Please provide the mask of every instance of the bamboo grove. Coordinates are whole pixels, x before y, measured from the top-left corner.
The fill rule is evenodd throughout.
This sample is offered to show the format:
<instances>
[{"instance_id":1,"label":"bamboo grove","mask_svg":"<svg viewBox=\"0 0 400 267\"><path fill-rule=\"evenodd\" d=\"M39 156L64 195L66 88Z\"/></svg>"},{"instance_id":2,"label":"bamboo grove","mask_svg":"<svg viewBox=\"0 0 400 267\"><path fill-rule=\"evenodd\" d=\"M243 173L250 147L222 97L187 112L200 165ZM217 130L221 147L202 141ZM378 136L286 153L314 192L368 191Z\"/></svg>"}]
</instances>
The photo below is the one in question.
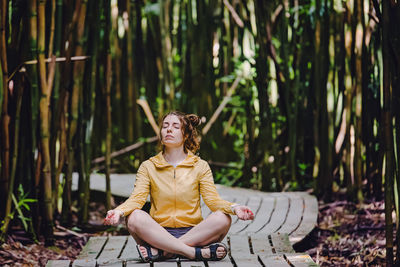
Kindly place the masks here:
<instances>
[{"instance_id":1,"label":"bamboo grove","mask_svg":"<svg viewBox=\"0 0 400 267\"><path fill-rule=\"evenodd\" d=\"M154 141L155 119L169 110L176 109L203 116L201 157L211 160L217 182L269 191L313 188L318 196L330 201L333 192L344 191L349 199L361 202L365 198L381 199L385 195L388 265L393 264L393 248L400 237L392 237L395 229L391 214L394 209L399 217L399 192L400 114L396 108L400 105L400 3L395 0L205 0L113 0L109 1L81 0L1 0L0 39L1 178L0 182L1 230L4 237L11 223L17 223L16 212L30 233L43 233L51 244L53 224L56 218L64 224L71 224L72 212L77 210L80 224L88 223L89 177L94 170L105 173L110 188L109 174L113 171L134 172L141 160L155 153L154 145L142 145ZM78 192L72 192L72 173L79 173ZM110 193L106 205L111 207Z\"/></svg>"}]
</instances>

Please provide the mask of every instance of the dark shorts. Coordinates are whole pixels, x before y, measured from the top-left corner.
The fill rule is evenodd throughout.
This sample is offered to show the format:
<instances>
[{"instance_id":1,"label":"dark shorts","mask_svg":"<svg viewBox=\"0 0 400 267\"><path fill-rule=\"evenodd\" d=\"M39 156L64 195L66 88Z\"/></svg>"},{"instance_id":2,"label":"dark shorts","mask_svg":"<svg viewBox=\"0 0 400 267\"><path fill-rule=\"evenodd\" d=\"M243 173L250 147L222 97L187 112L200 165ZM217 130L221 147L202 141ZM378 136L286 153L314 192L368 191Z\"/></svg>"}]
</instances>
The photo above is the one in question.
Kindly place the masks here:
<instances>
[{"instance_id":1,"label":"dark shorts","mask_svg":"<svg viewBox=\"0 0 400 267\"><path fill-rule=\"evenodd\" d=\"M168 232L176 238L179 238L193 228L194 227L184 227L176 228L164 227Z\"/></svg>"}]
</instances>

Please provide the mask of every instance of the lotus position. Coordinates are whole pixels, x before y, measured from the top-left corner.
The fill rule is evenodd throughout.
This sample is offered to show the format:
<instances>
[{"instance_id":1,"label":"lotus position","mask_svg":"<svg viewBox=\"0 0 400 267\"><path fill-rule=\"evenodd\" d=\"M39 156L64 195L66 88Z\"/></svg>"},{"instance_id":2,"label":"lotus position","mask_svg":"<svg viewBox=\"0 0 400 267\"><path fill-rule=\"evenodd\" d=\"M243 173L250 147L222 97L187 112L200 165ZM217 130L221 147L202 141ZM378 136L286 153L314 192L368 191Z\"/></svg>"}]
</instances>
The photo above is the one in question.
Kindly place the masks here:
<instances>
[{"instance_id":1,"label":"lotus position","mask_svg":"<svg viewBox=\"0 0 400 267\"><path fill-rule=\"evenodd\" d=\"M199 149L199 142L196 128L200 122L199 116L192 114L186 115L180 112L175 111L167 114L163 117L160 127L160 141L163 149L159 154L143 162L138 169L134 189L130 197L123 203L114 209L108 211L104 223L108 225L117 225L122 217L126 217L127 227L130 233L137 242L137 248L142 261L147 262L159 261L173 257L182 256L192 260L207 261L214 261L223 259L229 253L226 245L221 242L227 234L231 224L231 215L235 215L242 220L251 220L255 218L249 207L223 200L219 195L214 184L212 173L208 163L194 154ZM203 219L200 206L200 195L212 212L207 218ZM151 208L149 214L141 209L150 193Z\"/></svg>"}]
</instances>

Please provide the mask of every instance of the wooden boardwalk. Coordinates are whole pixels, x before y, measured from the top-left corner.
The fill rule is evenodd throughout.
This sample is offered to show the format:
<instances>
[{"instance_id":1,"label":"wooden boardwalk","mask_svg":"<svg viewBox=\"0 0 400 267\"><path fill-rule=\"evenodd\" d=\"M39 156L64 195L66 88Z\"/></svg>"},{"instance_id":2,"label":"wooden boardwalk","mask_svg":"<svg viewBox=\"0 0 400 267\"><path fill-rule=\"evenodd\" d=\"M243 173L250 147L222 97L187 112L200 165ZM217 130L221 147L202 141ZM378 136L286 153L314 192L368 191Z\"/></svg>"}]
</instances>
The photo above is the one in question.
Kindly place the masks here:
<instances>
[{"instance_id":1,"label":"wooden boardwalk","mask_svg":"<svg viewBox=\"0 0 400 267\"><path fill-rule=\"evenodd\" d=\"M163 262L147 263L140 263L135 241L129 236L91 237L88 242L75 261L49 261L46 266L94 266L120 266L176 266L180 267L215 266L221 267L230 266L245 267L260 266L293 266L297 267L306 266L318 266L307 254L295 253L292 245L302 240L316 226L318 211L318 205L315 197L303 192L267 193L253 190L227 187L218 185L217 187L220 194L224 199L249 206L253 211L256 218L252 221L242 221L233 216L232 225L228 234L224 241L229 247L229 254L223 261L213 262L199 262L184 260L171 260ZM211 212L202 202L202 208L203 218Z\"/></svg>"}]
</instances>

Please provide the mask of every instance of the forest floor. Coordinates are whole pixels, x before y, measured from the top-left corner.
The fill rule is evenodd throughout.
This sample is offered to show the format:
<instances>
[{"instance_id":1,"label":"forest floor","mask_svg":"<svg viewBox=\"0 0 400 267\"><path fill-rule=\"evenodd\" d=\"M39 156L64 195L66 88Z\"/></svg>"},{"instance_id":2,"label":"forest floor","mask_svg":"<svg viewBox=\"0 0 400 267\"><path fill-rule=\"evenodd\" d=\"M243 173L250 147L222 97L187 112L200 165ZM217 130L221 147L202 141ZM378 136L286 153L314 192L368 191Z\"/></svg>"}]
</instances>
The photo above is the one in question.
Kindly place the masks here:
<instances>
[{"instance_id":1,"label":"forest floor","mask_svg":"<svg viewBox=\"0 0 400 267\"><path fill-rule=\"evenodd\" d=\"M385 266L385 228L384 205L383 201L377 202L367 201L360 205L343 200L329 203L319 203L319 209L318 226L299 244L294 249L307 252L320 266ZM101 235L128 234L125 228L105 228L101 226L106 209L102 204L93 202L90 206L90 223L97 226L97 233L89 233L95 230L73 228L68 230L60 226L56 227L55 235L56 239L54 246L46 247L42 239L37 243L32 243L31 239L26 237L23 231L17 228L12 229L7 242L0 246L0 266L45 266L48 259L75 259L90 236Z\"/></svg>"},{"instance_id":2,"label":"forest floor","mask_svg":"<svg viewBox=\"0 0 400 267\"><path fill-rule=\"evenodd\" d=\"M384 201L366 201L362 204L357 204L343 200L329 203L319 203L318 225L303 241L308 249L304 251L311 256L315 262L323 266L385 266L386 251L385 246L385 224Z\"/></svg>"}]
</instances>

